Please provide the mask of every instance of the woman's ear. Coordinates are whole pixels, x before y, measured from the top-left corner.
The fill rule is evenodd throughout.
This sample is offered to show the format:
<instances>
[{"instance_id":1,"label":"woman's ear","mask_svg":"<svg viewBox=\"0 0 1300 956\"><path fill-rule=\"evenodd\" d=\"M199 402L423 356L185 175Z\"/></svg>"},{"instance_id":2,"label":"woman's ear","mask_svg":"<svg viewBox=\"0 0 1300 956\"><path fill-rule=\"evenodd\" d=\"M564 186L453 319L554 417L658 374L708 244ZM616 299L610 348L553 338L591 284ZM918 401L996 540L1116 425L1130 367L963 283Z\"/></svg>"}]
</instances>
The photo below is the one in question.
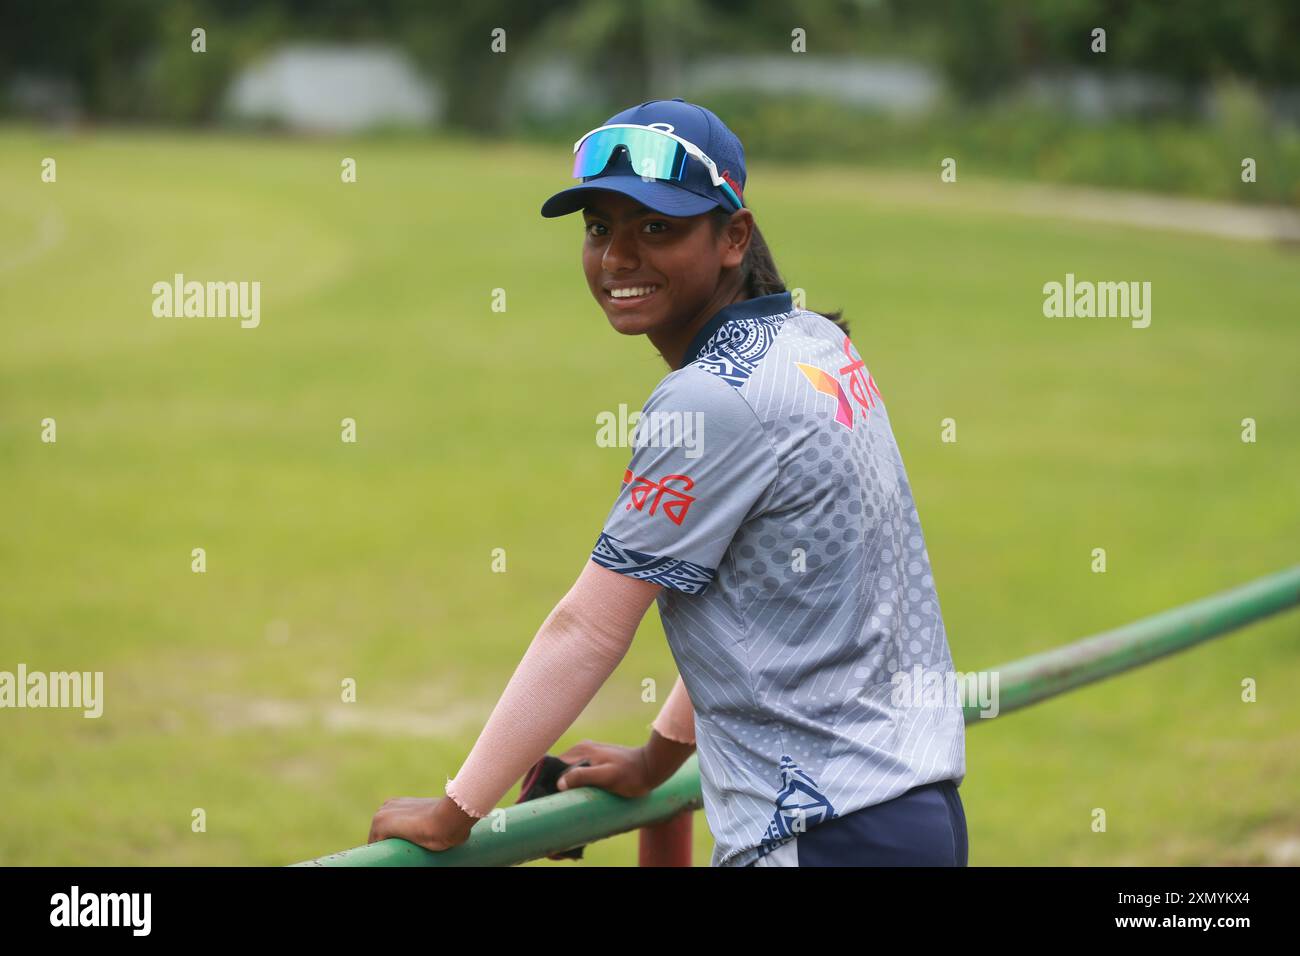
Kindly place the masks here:
<instances>
[{"instance_id":1,"label":"woman's ear","mask_svg":"<svg viewBox=\"0 0 1300 956\"><path fill-rule=\"evenodd\" d=\"M752 240L754 232L754 220L751 212L746 209L737 210L723 232L723 237L726 244L722 264L726 267L737 267L743 262L745 254Z\"/></svg>"}]
</instances>

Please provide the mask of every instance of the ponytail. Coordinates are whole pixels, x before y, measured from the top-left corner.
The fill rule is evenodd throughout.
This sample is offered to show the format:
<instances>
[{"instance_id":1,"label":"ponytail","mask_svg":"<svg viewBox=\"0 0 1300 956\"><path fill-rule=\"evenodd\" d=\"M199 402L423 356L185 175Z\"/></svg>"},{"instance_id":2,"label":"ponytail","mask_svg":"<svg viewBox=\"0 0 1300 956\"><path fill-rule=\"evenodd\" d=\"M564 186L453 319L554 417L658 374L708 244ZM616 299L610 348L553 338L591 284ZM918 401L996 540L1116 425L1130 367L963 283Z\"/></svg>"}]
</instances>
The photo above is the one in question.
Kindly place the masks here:
<instances>
[{"instance_id":1,"label":"ponytail","mask_svg":"<svg viewBox=\"0 0 1300 956\"><path fill-rule=\"evenodd\" d=\"M755 222L750 243L745 253L741 268L748 297L753 298L787 291L773 259L770 249ZM715 236L719 235L731 218L732 212L720 206L710 213ZM842 318L842 310L821 313L848 335L849 329L847 321Z\"/></svg>"}]
</instances>

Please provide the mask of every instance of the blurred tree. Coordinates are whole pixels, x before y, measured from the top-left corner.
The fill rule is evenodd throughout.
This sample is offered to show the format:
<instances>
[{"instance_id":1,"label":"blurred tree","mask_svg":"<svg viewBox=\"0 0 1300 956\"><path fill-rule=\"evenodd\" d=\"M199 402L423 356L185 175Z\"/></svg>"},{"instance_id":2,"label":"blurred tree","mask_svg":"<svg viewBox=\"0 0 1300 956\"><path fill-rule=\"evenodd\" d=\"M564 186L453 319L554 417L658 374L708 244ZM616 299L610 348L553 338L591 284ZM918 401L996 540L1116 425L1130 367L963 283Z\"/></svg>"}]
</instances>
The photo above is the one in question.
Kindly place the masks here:
<instances>
[{"instance_id":1,"label":"blurred tree","mask_svg":"<svg viewBox=\"0 0 1300 956\"><path fill-rule=\"evenodd\" d=\"M535 52L551 51L563 55L600 85L603 103L627 105L667 95L678 81L684 58L709 32L704 25L707 14L699 0L579 0L560 11L546 23L533 46Z\"/></svg>"},{"instance_id":2,"label":"blurred tree","mask_svg":"<svg viewBox=\"0 0 1300 956\"><path fill-rule=\"evenodd\" d=\"M132 67L159 39L159 21L157 7L146 0L123 0L114 4L98 2L78 3L73 0L46 0L37 4L12 1L0 6L0 22L6 26L0 32L0 84L17 75L70 78L77 89L82 108L93 115L133 115L139 113L140 88Z\"/></svg>"},{"instance_id":3,"label":"blurred tree","mask_svg":"<svg viewBox=\"0 0 1300 956\"><path fill-rule=\"evenodd\" d=\"M508 75L532 54L551 52L570 59L594 77L611 105L674 94L683 64L713 54L788 51L793 28L806 30L810 54L933 52L962 99L987 100L1032 72L1069 66L1132 70L1170 78L1189 92L1231 75L1272 87L1300 83L1300 4L1294 0L1254 0L1248 5L1223 4L1220 0L1183 0L1176 4L1118 0L805 0L794 6L751 0L480 0L467 4L435 4L419 0L0 0L0 90L18 73L71 80L91 115L201 120L212 116L221 91L245 61L275 44L308 40L394 42L406 48L445 91L449 123L481 131L500 131L504 124ZM208 52L201 58L189 53L189 31L195 25L209 29ZM1108 31L1108 51L1102 56L1089 51L1090 30L1099 25ZM506 29L507 53L491 52L491 33L497 27Z\"/></svg>"},{"instance_id":4,"label":"blurred tree","mask_svg":"<svg viewBox=\"0 0 1300 956\"><path fill-rule=\"evenodd\" d=\"M976 101L986 99L1033 70L1067 66L1131 70L1168 78L1189 92L1219 77L1235 74L1269 84L1293 84L1300 81L1300 5L1293 0L1254 0L1248 5L1223 4L1220 0L1182 0L1178 4L1132 0L888 0L899 24L906 28L936 33L941 63L960 98ZM1107 30L1107 53L1091 52L1091 31L1098 26Z\"/></svg>"}]
</instances>

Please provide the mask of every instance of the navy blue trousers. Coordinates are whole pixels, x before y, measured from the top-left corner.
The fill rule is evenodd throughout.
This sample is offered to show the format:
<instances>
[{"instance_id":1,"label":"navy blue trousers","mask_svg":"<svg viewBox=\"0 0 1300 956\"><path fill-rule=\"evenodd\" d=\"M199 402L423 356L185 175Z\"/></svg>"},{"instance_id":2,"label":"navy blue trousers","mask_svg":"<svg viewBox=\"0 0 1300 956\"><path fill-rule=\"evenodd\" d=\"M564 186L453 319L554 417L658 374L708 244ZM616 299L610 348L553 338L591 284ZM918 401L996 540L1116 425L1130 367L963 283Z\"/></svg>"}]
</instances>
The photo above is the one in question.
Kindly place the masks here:
<instances>
[{"instance_id":1,"label":"navy blue trousers","mask_svg":"<svg viewBox=\"0 0 1300 956\"><path fill-rule=\"evenodd\" d=\"M889 801L866 807L821 823L798 835L749 865L764 866L967 866L968 842L965 815L956 784L950 779L916 787Z\"/></svg>"}]
</instances>

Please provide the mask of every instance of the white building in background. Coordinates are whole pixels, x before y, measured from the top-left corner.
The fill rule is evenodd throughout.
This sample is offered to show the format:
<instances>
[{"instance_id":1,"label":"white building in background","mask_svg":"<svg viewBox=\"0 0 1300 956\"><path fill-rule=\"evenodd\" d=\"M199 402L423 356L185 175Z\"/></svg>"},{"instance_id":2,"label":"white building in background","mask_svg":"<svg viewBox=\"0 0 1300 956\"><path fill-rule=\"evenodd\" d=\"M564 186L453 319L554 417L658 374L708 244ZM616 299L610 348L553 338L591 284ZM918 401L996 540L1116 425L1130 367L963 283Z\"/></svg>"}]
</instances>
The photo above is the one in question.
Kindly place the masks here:
<instances>
[{"instance_id":1,"label":"white building in background","mask_svg":"<svg viewBox=\"0 0 1300 956\"><path fill-rule=\"evenodd\" d=\"M441 119L443 102L439 90L420 75L409 58L396 48L385 46L353 46L297 45L283 47L238 74L227 94L226 108L233 118L258 121L272 120L297 130L333 133L352 133L379 126L428 127Z\"/></svg>"},{"instance_id":2,"label":"white building in background","mask_svg":"<svg viewBox=\"0 0 1300 956\"><path fill-rule=\"evenodd\" d=\"M943 77L936 69L917 61L849 56L732 55L714 54L696 61L677 64L661 78L648 80L656 95L678 95L706 102L711 93L735 91L778 94L815 94L852 107L872 109L904 116L923 114L937 105L944 91ZM598 105L599 79L585 75L571 61L558 54L523 64L509 87L518 111L544 116Z\"/></svg>"},{"instance_id":3,"label":"white building in background","mask_svg":"<svg viewBox=\"0 0 1300 956\"><path fill-rule=\"evenodd\" d=\"M776 94L810 94L825 97L852 107L874 109L898 115L914 115L924 113L936 106L943 91L943 78L937 70L919 61L858 56L785 55L713 56L688 66L684 77L690 88L755 91Z\"/></svg>"}]
</instances>

